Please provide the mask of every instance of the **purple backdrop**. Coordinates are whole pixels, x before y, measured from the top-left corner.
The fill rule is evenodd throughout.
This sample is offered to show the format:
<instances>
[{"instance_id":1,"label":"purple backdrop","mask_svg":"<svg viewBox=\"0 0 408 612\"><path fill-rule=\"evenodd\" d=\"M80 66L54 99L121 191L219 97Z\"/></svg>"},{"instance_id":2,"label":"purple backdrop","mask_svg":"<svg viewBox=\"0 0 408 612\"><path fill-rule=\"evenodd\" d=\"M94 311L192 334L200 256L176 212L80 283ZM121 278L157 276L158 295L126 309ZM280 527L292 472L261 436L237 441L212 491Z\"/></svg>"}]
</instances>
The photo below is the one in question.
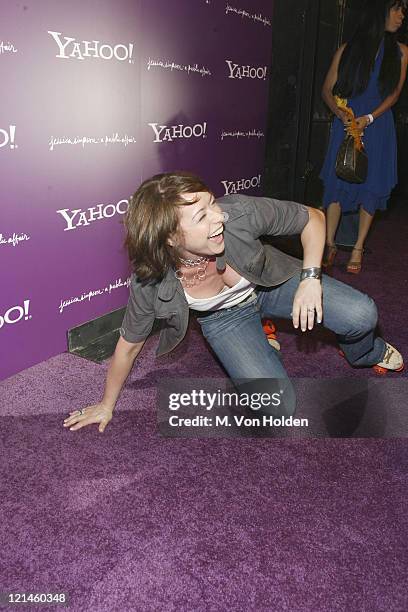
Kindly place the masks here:
<instances>
[{"instance_id":1,"label":"purple backdrop","mask_svg":"<svg viewBox=\"0 0 408 612\"><path fill-rule=\"evenodd\" d=\"M260 194L265 142L266 114L272 28L272 0L176 0L73 0L66 2L51 0L27 0L23 3L10 0L0 8L0 62L2 82L0 121L1 206L0 211L0 380L67 349L67 330L127 304L130 271L123 245L123 216L130 197L142 180L159 171L187 169L201 175L218 195L239 191Z\"/></svg>"}]
</instances>

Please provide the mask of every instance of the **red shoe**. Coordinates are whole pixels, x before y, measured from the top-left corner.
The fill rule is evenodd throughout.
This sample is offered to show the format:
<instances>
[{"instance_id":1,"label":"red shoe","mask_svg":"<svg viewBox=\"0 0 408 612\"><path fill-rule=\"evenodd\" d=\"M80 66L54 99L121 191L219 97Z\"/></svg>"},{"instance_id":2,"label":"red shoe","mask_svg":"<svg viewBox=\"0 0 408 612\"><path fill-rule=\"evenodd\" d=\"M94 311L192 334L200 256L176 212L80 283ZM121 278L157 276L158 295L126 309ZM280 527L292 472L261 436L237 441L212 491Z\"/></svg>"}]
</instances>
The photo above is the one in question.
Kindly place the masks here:
<instances>
[{"instance_id":1,"label":"red shoe","mask_svg":"<svg viewBox=\"0 0 408 612\"><path fill-rule=\"evenodd\" d=\"M382 361L372 367L379 374L383 375L390 371L401 372L404 368L404 364L402 356L396 348L386 342L386 352Z\"/></svg>"},{"instance_id":2,"label":"red shoe","mask_svg":"<svg viewBox=\"0 0 408 612\"><path fill-rule=\"evenodd\" d=\"M389 371L400 372L404 370L404 364L402 356L397 349L388 343L386 343L387 350L382 361L375 365L371 366L375 373L379 375L386 375ZM339 354L343 357L345 357L343 350L339 350Z\"/></svg>"},{"instance_id":3,"label":"red shoe","mask_svg":"<svg viewBox=\"0 0 408 612\"><path fill-rule=\"evenodd\" d=\"M268 341L270 345L279 351L280 349L280 344L277 340L277 337L275 333L276 332L276 328L272 320L267 319L263 319L262 323L263 329L266 335Z\"/></svg>"}]
</instances>

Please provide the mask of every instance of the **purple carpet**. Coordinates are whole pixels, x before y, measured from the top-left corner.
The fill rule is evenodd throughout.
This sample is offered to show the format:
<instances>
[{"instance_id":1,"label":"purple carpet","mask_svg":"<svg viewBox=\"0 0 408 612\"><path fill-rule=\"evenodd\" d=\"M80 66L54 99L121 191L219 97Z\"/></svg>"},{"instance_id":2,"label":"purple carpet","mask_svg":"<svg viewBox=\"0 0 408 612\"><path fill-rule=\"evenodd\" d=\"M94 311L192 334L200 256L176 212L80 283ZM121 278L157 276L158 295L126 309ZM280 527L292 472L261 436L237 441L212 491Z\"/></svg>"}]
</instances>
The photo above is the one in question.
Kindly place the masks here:
<instances>
[{"instance_id":1,"label":"purple carpet","mask_svg":"<svg viewBox=\"0 0 408 612\"><path fill-rule=\"evenodd\" d=\"M408 446L405 439L168 439L157 434L155 407L157 383L165 377L224 377L223 371L207 348L194 323L185 342L172 355L155 360L156 336L148 341L125 386L113 419L102 436L94 425L74 433L62 428L68 412L100 399L108 364L97 365L65 352L0 383L2 463L1 593L66 593L70 611L160 611L401 612L408 610L407 483ZM379 306L382 335L406 353L408 332L404 323L407 297L406 211L400 206L378 220L368 245L373 252L364 258L364 273L357 278L335 268L333 274L372 295ZM279 323L279 337L288 373L297 377L373 377L372 370L353 370L338 356L332 336L322 330L306 336ZM24 605L23 609L61 609L55 604L49 606Z\"/></svg>"}]
</instances>

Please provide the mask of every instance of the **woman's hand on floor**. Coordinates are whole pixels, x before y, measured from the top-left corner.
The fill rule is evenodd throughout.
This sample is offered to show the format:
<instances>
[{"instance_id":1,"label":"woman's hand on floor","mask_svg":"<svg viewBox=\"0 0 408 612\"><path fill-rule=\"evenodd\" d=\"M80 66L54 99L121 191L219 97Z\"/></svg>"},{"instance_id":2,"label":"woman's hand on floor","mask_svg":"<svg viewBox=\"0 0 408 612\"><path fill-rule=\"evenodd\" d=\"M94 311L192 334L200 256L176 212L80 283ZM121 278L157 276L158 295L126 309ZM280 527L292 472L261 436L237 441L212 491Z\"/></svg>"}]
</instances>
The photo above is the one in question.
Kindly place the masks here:
<instances>
[{"instance_id":1,"label":"woman's hand on floor","mask_svg":"<svg viewBox=\"0 0 408 612\"><path fill-rule=\"evenodd\" d=\"M320 280L312 278L308 278L300 282L299 286L294 297L292 316L293 324L296 329L299 327L299 321L302 331L306 331L307 326L310 331L314 324L315 314L318 323L321 323L323 315L322 304L322 289Z\"/></svg>"},{"instance_id":2,"label":"woman's hand on floor","mask_svg":"<svg viewBox=\"0 0 408 612\"><path fill-rule=\"evenodd\" d=\"M74 431L80 429L85 426L95 423L100 423L98 432L103 433L107 425L113 416L113 408L102 403L88 406L82 410L82 416L78 410L71 412L69 417L64 420L64 427L69 427L70 430Z\"/></svg>"}]
</instances>

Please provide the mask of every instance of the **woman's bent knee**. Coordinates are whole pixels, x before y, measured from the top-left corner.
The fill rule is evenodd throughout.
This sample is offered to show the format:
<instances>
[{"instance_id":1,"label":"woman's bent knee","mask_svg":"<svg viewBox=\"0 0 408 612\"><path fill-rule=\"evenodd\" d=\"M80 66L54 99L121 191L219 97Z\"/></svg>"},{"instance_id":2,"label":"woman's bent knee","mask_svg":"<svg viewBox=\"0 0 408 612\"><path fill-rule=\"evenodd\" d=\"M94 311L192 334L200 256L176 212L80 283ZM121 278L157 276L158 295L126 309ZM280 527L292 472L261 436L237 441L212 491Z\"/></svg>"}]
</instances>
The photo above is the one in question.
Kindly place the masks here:
<instances>
[{"instance_id":1,"label":"woman's bent knee","mask_svg":"<svg viewBox=\"0 0 408 612\"><path fill-rule=\"evenodd\" d=\"M354 330L360 333L372 331L376 327L378 319L378 312L377 307L373 299L369 296L361 293L357 300L356 300L350 313L350 322L353 326Z\"/></svg>"},{"instance_id":2,"label":"woman's bent knee","mask_svg":"<svg viewBox=\"0 0 408 612\"><path fill-rule=\"evenodd\" d=\"M377 324L378 318L378 313L377 306L373 299L369 295L363 294L363 297L357 302L356 309L352 316L357 322L361 331L370 331L374 329Z\"/></svg>"}]
</instances>

